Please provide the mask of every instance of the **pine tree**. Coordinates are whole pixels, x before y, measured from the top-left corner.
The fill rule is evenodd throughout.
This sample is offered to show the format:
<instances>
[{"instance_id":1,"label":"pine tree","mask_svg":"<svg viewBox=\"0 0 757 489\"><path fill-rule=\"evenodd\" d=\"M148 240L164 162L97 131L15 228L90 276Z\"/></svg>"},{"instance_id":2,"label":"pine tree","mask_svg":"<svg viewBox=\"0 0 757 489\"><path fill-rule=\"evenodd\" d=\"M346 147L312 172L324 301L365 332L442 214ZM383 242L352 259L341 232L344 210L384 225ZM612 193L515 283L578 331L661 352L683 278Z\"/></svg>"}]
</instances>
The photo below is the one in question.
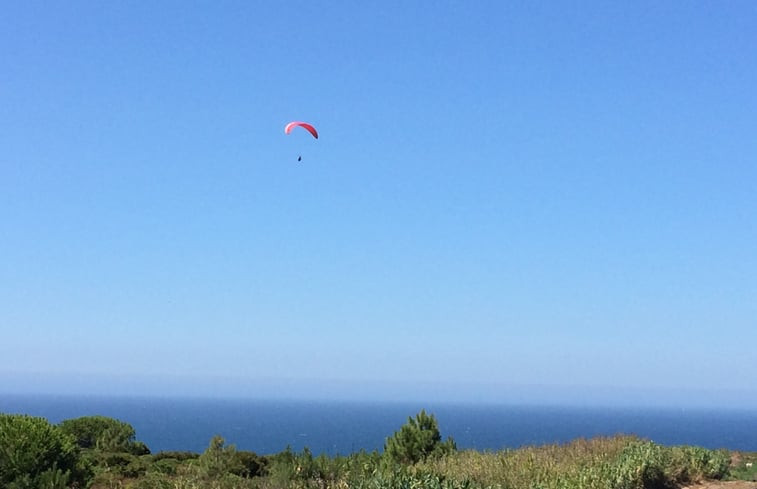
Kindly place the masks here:
<instances>
[{"instance_id":1,"label":"pine tree","mask_svg":"<svg viewBox=\"0 0 757 489\"><path fill-rule=\"evenodd\" d=\"M393 461L404 464L413 464L425 459L430 456L438 456L455 451L456 447L454 440L449 436L443 443L436 418L423 410L414 418L408 418L408 422L385 441L384 454Z\"/></svg>"}]
</instances>

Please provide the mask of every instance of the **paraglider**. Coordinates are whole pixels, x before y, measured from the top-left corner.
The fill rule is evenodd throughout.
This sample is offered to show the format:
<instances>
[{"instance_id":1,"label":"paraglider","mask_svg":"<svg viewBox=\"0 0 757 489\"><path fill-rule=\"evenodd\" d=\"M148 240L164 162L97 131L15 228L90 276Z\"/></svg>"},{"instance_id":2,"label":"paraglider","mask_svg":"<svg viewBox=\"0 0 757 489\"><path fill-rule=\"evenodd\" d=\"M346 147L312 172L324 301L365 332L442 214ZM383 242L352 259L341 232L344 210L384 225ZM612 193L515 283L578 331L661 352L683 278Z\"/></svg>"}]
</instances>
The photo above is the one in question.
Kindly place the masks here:
<instances>
[{"instance_id":1,"label":"paraglider","mask_svg":"<svg viewBox=\"0 0 757 489\"><path fill-rule=\"evenodd\" d=\"M285 127L285 133L290 134L292 130L296 127L301 127L306 130L316 139L318 139L318 134L316 129L310 124L305 122L298 121L294 121L289 123Z\"/></svg>"},{"instance_id":2,"label":"paraglider","mask_svg":"<svg viewBox=\"0 0 757 489\"><path fill-rule=\"evenodd\" d=\"M314 126L308 123L299 121L295 121L288 123L285 127L285 134L289 135L295 127L301 127L306 130L316 139L318 139L318 133ZM302 156L298 155L297 161L300 162L302 161Z\"/></svg>"}]
</instances>

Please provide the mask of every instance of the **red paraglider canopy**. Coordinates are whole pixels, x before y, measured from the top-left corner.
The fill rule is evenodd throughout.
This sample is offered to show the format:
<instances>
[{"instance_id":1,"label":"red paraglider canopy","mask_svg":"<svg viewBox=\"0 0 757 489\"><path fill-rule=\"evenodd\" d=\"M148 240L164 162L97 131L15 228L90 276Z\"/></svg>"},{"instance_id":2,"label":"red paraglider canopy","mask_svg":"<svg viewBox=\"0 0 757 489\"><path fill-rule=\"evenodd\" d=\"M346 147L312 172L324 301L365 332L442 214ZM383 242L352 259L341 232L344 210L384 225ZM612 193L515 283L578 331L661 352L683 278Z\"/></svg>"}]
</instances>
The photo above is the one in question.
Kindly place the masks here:
<instances>
[{"instance_id":1,"label":"red paraglider canopy","mask_svg":"<svg viewBox=\"0 0 757 489\"><path fill-rule=\"evenodd\" d=\"M285 127L285 133L290 134L293 129L298 126L303 128L310 132L314 138L318 139L318 134L315 128L311 124L304 122L296 121L288 123Z\"/></svg>"}]
</instances>

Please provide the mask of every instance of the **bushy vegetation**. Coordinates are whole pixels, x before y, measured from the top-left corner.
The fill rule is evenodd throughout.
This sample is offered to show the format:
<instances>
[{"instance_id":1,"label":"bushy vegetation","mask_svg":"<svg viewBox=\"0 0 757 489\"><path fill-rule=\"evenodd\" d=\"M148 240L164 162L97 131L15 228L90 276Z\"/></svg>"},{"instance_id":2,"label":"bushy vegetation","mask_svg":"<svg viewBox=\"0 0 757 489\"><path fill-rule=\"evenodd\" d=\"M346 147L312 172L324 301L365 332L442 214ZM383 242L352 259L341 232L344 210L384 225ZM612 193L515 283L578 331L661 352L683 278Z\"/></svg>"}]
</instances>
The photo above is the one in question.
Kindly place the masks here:
<instances>
[{"instance_id":1,"label":"bushy vegetation","mask_svg":"<svg viewBox=\"0 0 757 489\"><path fill-rule=\"evenodd\" d=\"M89 477L87 467L81 459L74 438L56 426L52 425L43 418L21 415L12 415L0 414L0 487L7 489L35 489L40 488L59 489L84 486Z\"/></svg>"},{"instance_id":2,"label":"bushy vegetation","mask_svg":"<svg viewBox=\"0 0 757 489\"><path fill-rule=\"evenodd\" d=\"M733 452L731 459L731 466L730 475L735 479L757 482L757 453L751 453Z\"/></svg>"},{"instance_id":3,"label":"bushy vegetation","mask_svg":"<svg viewBox=\"0 0 757 489\"><path fill-rule=\"evenodd\" d=\"M149 450L144 443L135 440L135 431L132 426L121 421L103 416L88 416L63 421L59 424L60 429L74 437L78 445L82 448L95 448L105 452L125 452L140 455L148 454Z\"/></svg>"},{"instance_id":4,"label":"bushy vegetation","mask_svg":"<svg viewBox=\"0 0 757 489\"><path fill-rule=\"evenodd\" d=\"M445 479L468 484L473 487L530 488L598 488L632 489L673 487L681 484L708 479L720 479L726 475L729 467L729 456L727 452L709 450L697 447L667 447L629 436L618 436L610 438L597 438L589 440L579 440L563 445L550 445L491 453L468 451L459 454L416 466L416 470L439 475Z\"/></svg>"},{"instance_id":5,"label":"bushy vegetation","mask_svg":"<svg viewBox=\"0 0 757 489\"><path fill-rule=\"evenodd\" d=\"M384 452L391 461L401 464L413 464L425 460L430 457L439 457L452 453L456 450L456 444L450 436L445 442L441 442L441 437L437 421L433 415L429 415L423 410L414 418L408 418L408 422L390 437L386 441Z\"/></svg>"},{"instance_id":6,"label":"bushy vegetation","mask_svg":"<svg viewBox=\"0 0 757 489\"><path fill-rule=\"evenodd\" d=\"M741 456L732 467L732 453L688 446L667 447L629 435L574 441L568 444L537 446L494 452L458 451L451 437L443 442L435 417L422 411L386 439L384 453L362 451L345 456L314 455L306 448L300 453L287 448L280 453L263 456L238 449L218 436L212 438L203 453L181 452L161 452L151 455L145 446L136 440L133 427L120 421L102 417L88 417L65 421L56 427L43 419L16 415L0 415L0 486L4 489L70 488L113 489L506 489L665 489L703 480L748 474L752 466L749 457Z\"/></svg>"}]
</instances>

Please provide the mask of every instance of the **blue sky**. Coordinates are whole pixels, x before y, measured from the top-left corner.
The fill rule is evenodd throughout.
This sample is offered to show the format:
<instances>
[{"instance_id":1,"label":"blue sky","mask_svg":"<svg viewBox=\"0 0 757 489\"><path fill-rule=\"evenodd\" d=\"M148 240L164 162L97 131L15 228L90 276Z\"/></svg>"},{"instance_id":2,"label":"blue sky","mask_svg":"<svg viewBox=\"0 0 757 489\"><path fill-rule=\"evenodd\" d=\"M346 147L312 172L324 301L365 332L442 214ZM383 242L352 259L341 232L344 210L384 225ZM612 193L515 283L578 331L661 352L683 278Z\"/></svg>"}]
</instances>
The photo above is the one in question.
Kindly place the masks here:
<instances>
[{"instance_id":1,"label":"blue sky","mask_svg":"<svg viewBox=\"0 0 757 489\"><path fill-rule=\"evenodd\" d=\"M752 2L634 3L509 2L284 2L14 2L0 9L0 378L10 391L401 399L413 396L457 400L632 400L664 393L673 402L689 403L687 392L701 392L715 403L738 398L757 405L757 148L757 7ZM285 137L282 127L291 120L309 120L322 135L316 142L302 130Z\"/></svg>"}]
</instances>

